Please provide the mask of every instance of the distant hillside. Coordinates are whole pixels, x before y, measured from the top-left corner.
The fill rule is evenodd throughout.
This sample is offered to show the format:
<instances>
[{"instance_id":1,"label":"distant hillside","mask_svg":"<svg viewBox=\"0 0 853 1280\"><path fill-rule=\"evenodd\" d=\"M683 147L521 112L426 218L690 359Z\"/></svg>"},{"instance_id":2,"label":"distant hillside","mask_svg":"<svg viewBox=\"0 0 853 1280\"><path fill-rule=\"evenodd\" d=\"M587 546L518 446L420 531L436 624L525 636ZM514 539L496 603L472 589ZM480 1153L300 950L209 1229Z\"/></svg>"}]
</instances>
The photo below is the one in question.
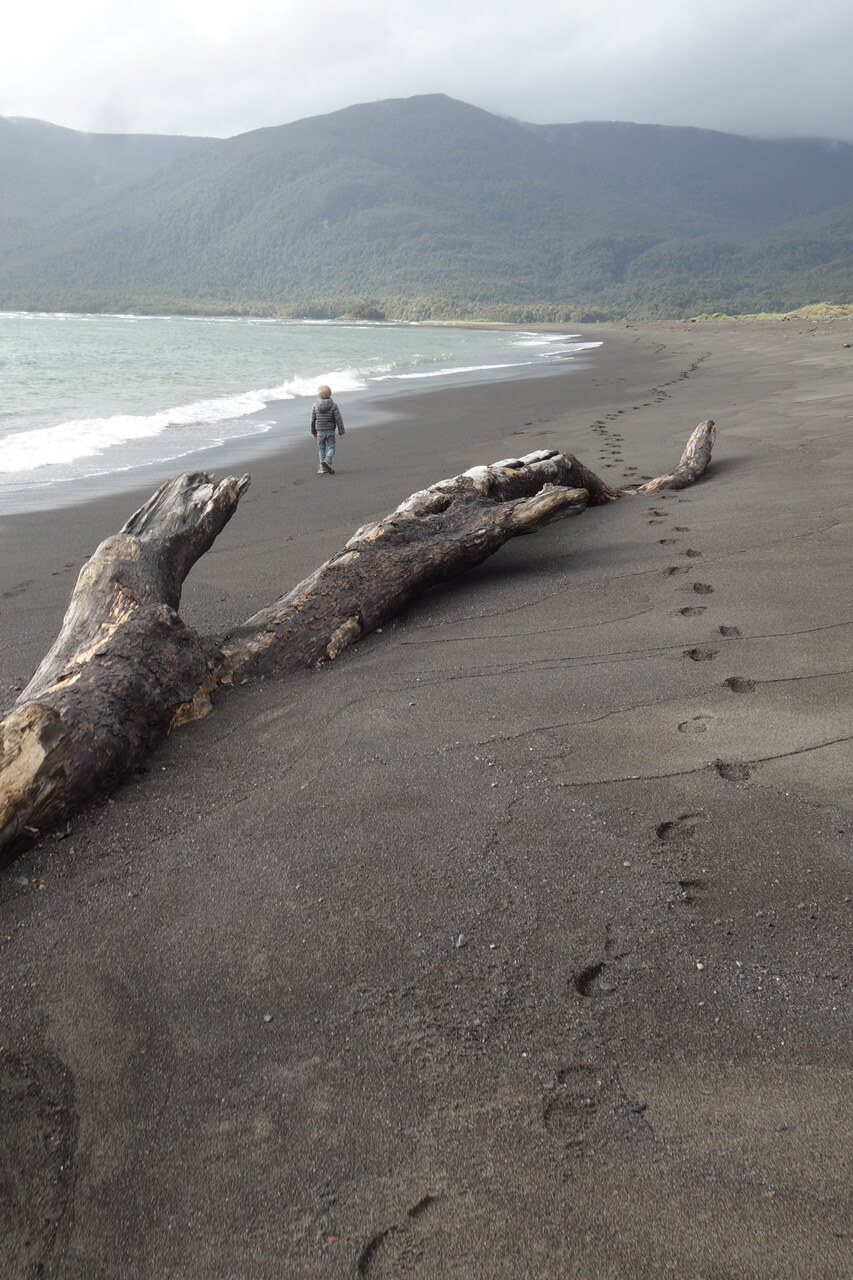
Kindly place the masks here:
<instances>
[{"instance_id":1,"label":"distant hillside","mask_svg":"<svg viewBox=\"0 0 853 1280\"><path fill-rule=\"evenodd\" d=\"M40 219L53 214L83 197L102 195L126 180L149 174L211 143L213 139L151 135L119 135L82 133L36 120L0 116L0 245L8 246L23 229L29 233Z\"/></svg>"},{"instance_id":2,"label":"distant hillside","mask_svg":"<svg viewBox=\"0 0 853 1280\"><path fill-rule=\"evenodd\" d=\"M109 153L89 136L59 129L63 146L30 154L27 201L5 181L0 196L0 228L15 224L15 234L0 241L0 306L82 308L224 308L337 315L342 309L398 316L484 314L514 318L579 318L583 314L683 314L701 310L788 309L812 300L849 301L853 292L850 230L853 211L853 146L815 141L761 141L696 129L609 123L539 126L522 124L437 95L368 104L222 141L199 139L124 139L114 145L112 169L99 171ZM2 121L0 173L25 169Z\"/></svg>"}]
</instances>

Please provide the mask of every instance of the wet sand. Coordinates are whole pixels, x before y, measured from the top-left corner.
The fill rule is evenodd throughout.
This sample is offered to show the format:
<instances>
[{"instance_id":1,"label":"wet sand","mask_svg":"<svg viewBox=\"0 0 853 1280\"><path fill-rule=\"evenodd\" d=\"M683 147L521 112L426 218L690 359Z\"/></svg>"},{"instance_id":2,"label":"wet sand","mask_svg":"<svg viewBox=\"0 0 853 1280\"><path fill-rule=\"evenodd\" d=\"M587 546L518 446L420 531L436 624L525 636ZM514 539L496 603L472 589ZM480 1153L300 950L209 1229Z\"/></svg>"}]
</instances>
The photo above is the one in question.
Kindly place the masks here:
<instances>
[{"instance_id":1,"label":"wet sand","mask_svg":"<svg viewBox=\"0 0 853 1280\"><path fill-rule=\"evenodd\" d=\"M236 690L203 722L180 731L113 797L0 872L1 1017L0 1274L77 1278L458 1277L848 1277L853 1271L850 949L853 778L851 537L853 516L853 323L797 321L604 330L605 348L587 370L428 394L398 402L398 415L341 442L334 477L316 477L313 446L253 466L253 484L225 532L188 578L181 614L202 631L220 634L277 596L412 491L470 465L549 446L567 449L614 484L669 470L698 421L713 416L719 435L708 476L688 491L625 499L515 541L475 572L431 592L396 621L317 673ZM56 635L80 562L139 505L125 495L84 507L0 520L0 701L10 703Z\"/></svg>"}]
</instances>

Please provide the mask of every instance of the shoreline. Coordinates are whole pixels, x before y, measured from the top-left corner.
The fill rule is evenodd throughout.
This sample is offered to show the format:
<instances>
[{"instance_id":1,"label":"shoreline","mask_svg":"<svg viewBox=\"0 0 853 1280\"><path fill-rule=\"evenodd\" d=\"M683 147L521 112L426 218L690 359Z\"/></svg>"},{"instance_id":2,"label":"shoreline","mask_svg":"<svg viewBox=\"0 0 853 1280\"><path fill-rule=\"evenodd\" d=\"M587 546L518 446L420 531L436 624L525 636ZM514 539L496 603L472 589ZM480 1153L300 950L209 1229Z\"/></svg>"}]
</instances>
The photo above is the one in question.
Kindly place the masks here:
<instances>
[{"instance_id":1,"label":"shoreline","mask_svg":"<svg viewBox=\"0 0 853 1280\"><path fill-rule=\"evenodd\" d=\"M89 474L52 476L50 466L17 473L9 471L10 481L0 474L0 507L9 515L78 505L120 492L151 491L179 470L216 470L246 458L256 463L302 442L313 396L303 390L286 393L283 399L267 399L268 392L252 391L236 392L230 387L237 400L252 395L262 406L236 418L210 421L205 430L208 442L189 443L201 430L200 424L190 424L189 436L154 433L142 437L151 456L147 462L127 452L128 439L110 451L112 468L98 470L101 463L96 453L78 461ZM559 357L541 350L527 359L511 346L502 351L476 351L472 358L486 363L464 364L465 355L446 353L434 373L429 362L414 358L409 374L354 368L363 385L350 389L336 385L335 391L346 400L348 424L356 428L393 414L395 398L430 394L433 389L454 390L467 385L550 375L562 364L577 368L586 356L582 349L570 352L561 346ZM177 405L170 409L153 409L140 419L181 413L185 406ZM538 332L544 339L546 330L521 330L507 326L507 331L521 338ZM386 325L379 327L407 334L422 326ZM90 405L88 410L79 410L83 418L98 419L97 411ZM156 454L183 447L183 453L168 459ZM346 327L358 332L378 326L355 324ZM589 343L574 343L579 347L599 347L600 339ZM345 383L352 371L346 368L338 371ZM207 392L211 404L224 400ZM480 326L481 339L491 328ZM547 330L548 342L558 335ZM110 417L101 420L109 429ZM449 326L465 330L474 326Z\"/></svg>"},{"instance_id":2,"label":"shoreline","mask_svg":"<svg viewBox=\"0 0 853 1280\"><path fill-rule=\"evenodd\" d=\"M333 477L317 477L314 449L265 459L229 525L187 578L180 615L204 634L220 635L308 575L366 521L387 514L413 491L479 463L558 446L616 485L673 467L697 421L715 418L719 432L709 473L691 489L614 502L510 543L476 570L428 592L391 623L315 673L233 690L206 720L177 732L110 798L0 872L4 977L0 1086L8 1102L0 1181L9 1228L0 1247L4 1275L88 1280L117 1273L264 1280L272 1274L465 1277L679 1275L841 1279L849 1273L853 1132L850 1119L850 870L853 852L849 567L853 480L851 321L744 323L615 328L599 359L582 371L396 397L393 416L342 440ZM78 508L2 521L0 693L8 704L55 636L83 557L132 514L126 493Z\"/></svg>"}]
</instances>

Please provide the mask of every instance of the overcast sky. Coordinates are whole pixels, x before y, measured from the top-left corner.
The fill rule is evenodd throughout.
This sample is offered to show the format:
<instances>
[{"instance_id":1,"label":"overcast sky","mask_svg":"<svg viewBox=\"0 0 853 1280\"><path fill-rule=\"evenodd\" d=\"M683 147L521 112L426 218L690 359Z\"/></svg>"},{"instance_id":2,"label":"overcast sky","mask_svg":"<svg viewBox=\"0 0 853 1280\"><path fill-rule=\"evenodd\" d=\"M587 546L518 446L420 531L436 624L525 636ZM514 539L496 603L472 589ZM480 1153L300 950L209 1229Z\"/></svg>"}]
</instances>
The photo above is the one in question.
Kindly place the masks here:
<instances>
[{"instance_id":1,"label":"overcast sky","mask_svg":"<svg viewBox=\"0 0 853 1280\"><path fill-rule=\"evenodd\" d=\"M5 8L0 39L0 115L33 117L85 131L228 136L383 98L442 92L491 111L538 123L613 120L689 125L762 136L822 136L853 141L853 0L546 0L194 0L12 0Z\"/></svg>"}]
</instances>

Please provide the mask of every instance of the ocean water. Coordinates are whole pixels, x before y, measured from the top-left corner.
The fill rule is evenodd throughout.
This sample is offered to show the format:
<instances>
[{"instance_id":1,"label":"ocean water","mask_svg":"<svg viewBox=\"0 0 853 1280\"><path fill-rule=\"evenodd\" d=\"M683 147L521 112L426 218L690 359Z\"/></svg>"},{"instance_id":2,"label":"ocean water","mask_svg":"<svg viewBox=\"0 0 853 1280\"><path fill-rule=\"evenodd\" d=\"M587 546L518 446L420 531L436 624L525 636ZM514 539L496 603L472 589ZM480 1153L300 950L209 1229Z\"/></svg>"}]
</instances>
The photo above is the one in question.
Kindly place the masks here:
<instances>
[{"instance_id":1,"label":"ocean water","mask_svg":"<svg viewBox=\"0 0 853 1280\"><path fill-rule=\"evenodd\" d=\"M579 360L600 343L583 341L577 334L407 325L193 317L0 313L0 514L62 506L109 492L158 484L177 470L224 468L229 457L249 458L303 442L318 382L327 382L343 406L348 429L370 425L389 397L439 386L528 374Z\"/></svg>"}]
</instances>

